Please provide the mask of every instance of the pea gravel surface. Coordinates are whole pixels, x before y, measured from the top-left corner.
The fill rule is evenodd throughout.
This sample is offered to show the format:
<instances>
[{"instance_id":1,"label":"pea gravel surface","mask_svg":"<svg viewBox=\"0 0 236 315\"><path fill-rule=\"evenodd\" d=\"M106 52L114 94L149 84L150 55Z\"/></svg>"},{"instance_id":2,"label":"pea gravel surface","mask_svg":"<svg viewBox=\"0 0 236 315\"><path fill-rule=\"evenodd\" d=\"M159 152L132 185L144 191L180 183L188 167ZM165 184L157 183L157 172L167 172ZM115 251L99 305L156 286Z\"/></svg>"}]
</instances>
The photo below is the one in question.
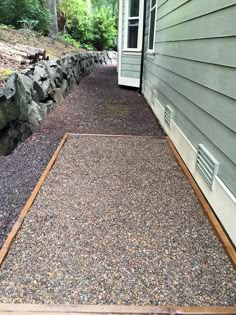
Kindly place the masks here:
<instances>
[{"instance_id":1,"label":"pea gravel surface","mask_svg":"<svg viewBox=\"0 0 236 315\"><path fill-rule=\"evenodd\" d=\"M26 201L30 195L53 153L60 140L66 132L93 133L143 135L149 135L164 136L163 131L142 96L135 90L126 89L118 86L117 81L117 70L115 66L106 66L84 78L78 86L75 86L73 92L67 97L63 103L57 106L55 110L46 117L41 126L34 130L32 136L18 146L16 150L9 156L0 156L0 247L1 247L17 218Z\"/></svg>"},{"instance_id":2,"label":"pea gravel surface","mask_svg":"<svg viewBox=\"0 0 236 315\"><path fill-rule=\"evenodd\" d=\"M89 304L184 305L235 305L236 275L221 245L208 222L189 184L177 163L165 140L161 140L153 137L122 137L80 136L69 138L62 150L55 165L49 174L16 239L2 267L0 275L0 302L10 303Z\"/></svg>"}]
</instances>

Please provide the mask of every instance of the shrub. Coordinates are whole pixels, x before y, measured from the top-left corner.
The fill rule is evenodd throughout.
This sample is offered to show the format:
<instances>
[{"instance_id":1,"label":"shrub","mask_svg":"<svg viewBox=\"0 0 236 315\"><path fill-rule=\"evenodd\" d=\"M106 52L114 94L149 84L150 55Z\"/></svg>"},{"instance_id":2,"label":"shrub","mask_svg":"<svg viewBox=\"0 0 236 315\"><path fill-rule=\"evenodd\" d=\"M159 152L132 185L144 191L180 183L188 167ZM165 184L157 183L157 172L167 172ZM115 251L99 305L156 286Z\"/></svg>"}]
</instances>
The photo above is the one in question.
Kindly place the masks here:
<instances>
[{"instance_id":1,"label":"shrub","mask_svg":"<svg viewBox=\"0 0 236 315\"><path fill-rule=\"evenodd\" d=\"M0 3L0 10L1 14L0 19L0 23L13 25L18 28L22 27L22 23L29 28L43 33L47 33L50 29L51 21L51 17L49 12L44 6L42 1L38 0L2 0Z\"/></svg>"},{"instance_id":2,"label":"shrub","mask_svg":"<svg viewBox=\"0 0 236 315\"><path fill-rule=\"evenodd\" d=\"M112 10L103 6L98 9L93 11L92 13L88 11L85 0L63 0L61 7L59 9L64 12L65 12L67 19L66 31L76 40L80 42L82 48L91 49L96 48L94 49L100 50L112 48L114 47L113 41L116 34L116 19L113 15Z\"/></svg>"},{"instance_id":3,"label":"shrub","mask_svg":"<svg viewBox=\"0 0 236 315\"><path fill-rule=\"evenodd\" d=\"M87 9L86 4L83 0L63 0L61 7L59 9L63 12L65 12L67 20L66 31L77 41L84 45L88 45L90 44L92 40L91 17L88 13Z\"/></svg>"},{"instance_id":4,"label":"shrub","mask_svg":"<svg viewBox=\"0 0 236 315\"><path fill-rule=\"evenodd\" d=\"M58 33L56 37L56 40L66 45L70 45L73 46L78 49L80 48L80 43L74 39L71 35L67 34Z\"/></svg>"},{"instance_id":5,"label":"shrub","mask_svg":"<svg viewBox=\"0 0 236 315\"><path fill-rule=\"evenodd\" d=\"M115 25L115 19L112 15L112 13L110 9L102 8L97 10L93 13L92 24L93 34L93 38L92 42L95 48L99 50L109 49L114 47L114 39L117 33Z\"/></svg>"}]
</instances>

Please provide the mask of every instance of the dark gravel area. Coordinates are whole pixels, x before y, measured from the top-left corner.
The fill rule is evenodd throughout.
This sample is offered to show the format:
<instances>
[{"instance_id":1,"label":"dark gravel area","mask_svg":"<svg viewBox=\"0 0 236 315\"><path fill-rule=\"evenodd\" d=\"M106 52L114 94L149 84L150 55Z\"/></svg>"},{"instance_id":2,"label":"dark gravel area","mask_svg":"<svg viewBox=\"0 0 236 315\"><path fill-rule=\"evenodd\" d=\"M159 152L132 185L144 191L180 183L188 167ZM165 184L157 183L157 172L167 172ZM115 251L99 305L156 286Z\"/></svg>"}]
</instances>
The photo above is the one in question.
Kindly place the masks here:
<instances>
[{"instance_id":1,"label":"dark gravel area","mask_svg":"<svg viewBox=\"0 0 236 315\"><path fill-rule=\"evenodd\" d=\"M118 87L117 82L117 74L115 66L110 66L99 70L82 81L67 98L63 104L55 109L44 121L44 122L25 143L21 144L10 156L4 157L0 157L0 247L13 225L21 210L37 182L56 147L65 132L95 133L116 134L147 135L164 135L154 116L142 97L135 91Z\"/></svg>"},{"instance_id":2,"label":"dark gravel area","mask_svg":"<svg viewBox=\"0 0 236 315\"><path fill-rule=\"evenodd\" d=\"M80 136L79 138L71 137L65 145L55 165L47 178L12 247L9 254L2 267L0 281L0 302L17 303L109 304L166 305L206 305L231 306L236 305L236 275L219 241L208 222L190 185L176 161L165 140L154 138L132 137L112 137Z\"/></svg>"}]
</instances>

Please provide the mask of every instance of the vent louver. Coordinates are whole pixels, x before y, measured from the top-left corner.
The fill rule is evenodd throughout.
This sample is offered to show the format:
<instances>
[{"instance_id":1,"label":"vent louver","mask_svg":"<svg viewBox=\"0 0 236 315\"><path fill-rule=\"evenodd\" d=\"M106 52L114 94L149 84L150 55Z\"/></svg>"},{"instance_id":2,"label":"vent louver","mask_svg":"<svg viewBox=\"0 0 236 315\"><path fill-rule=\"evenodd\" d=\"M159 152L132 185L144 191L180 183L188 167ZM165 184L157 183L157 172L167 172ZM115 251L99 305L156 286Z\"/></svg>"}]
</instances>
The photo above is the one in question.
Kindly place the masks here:
<instances>
[{"instance_id":1,"label":"vent louver","mask_svg":"<svg viewBox=\"0 0 236 315\"><path fill-rule=\"evenodd\" d=\"M201 143L198 147L198 150L196 167L210 188L213 189L213 187L214 179L218 172L219 168L219 163L208 151Z\"/></svg>"},{"instance_id":2,"label":"vent louver","mask_svg":"<svg viewBox=\"0 0 236 315\"><path fill-rule=\"evenodd\" d=\"M152 104L155 104L155 100L158 98L158 94L156 90L152 90Z\"/></svg>"},{"instance_id":3,"label":"vent louver","mask_svg":"<svg viewBox=\"0 0 236 315\"><path fill-rule=\"evenodd\" d=\"M165 121L170 128L170 126L173 114L173 111L169 105L167 105L165 106L164 119Z\"/></svg>"}]
</instances>

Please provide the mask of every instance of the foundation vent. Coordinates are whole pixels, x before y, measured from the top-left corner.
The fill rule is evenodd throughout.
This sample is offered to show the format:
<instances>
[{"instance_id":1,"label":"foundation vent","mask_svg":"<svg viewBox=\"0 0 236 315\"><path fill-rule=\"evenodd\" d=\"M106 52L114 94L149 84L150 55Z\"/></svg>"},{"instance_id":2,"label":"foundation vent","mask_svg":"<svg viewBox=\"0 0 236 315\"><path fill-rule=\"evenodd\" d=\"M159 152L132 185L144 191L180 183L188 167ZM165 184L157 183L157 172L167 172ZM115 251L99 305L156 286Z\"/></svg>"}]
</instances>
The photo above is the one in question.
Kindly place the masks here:
<instances>
[{"instance_id":1,"label":"foundation vent","mask_svg":"<svg viewBox=\"0 0 236 315\"><path fill-rule=\"evenodd\" d=\"M214 179L218 172L219 168L219 163L208 151L202 144L199 144L198 149L196 167L204 179L211 189L213 188Z\"/></svg>"},{"instance_id":2,"label":"foundation vent","mask_svg":"<svg viewBox=\"0 0 236 315\"><path fill-rule=\"evenodd\" d=\"M165 121L170 128L171 121L173 116L173 111L169 105L167 105L165 106L164 119Z\"/></svg>"},{"instance_id":3,"label":"foundation vent","mask_svg":"<svg viewBox=\"0 0 236 315\"><path fill-rule=\"evenodd\" d=\"M156 90L152 90L152 104L155 104L155 100L157 100L158 96L158 92Z\"/></svg>"}]
</instances>

